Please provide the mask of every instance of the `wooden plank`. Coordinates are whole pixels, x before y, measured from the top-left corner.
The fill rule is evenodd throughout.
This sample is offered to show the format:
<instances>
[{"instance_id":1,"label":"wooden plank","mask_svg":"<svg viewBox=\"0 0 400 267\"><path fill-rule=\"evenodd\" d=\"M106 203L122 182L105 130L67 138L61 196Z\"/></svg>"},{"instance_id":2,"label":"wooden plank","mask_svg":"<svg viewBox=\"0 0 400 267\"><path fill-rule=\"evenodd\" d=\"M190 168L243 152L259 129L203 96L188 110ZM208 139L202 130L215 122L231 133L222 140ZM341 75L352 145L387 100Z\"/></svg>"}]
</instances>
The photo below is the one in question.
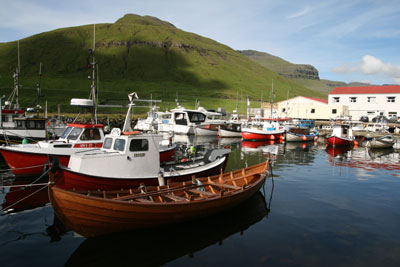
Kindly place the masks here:
<instances>
[{"instance_id":1,"label":"wooden plank","mask_svg":"<svg viewBox=\"0 0 400 267\"><path fill-rule=\"evenodd\" d=\"M215 182L210 182L210 184L215 186L227 188L236 190L241 189L241 187L228 184L223 184Z\"/></svg>"},{"instance_id":2,"label":"wooden plank","mask_svg":"<svg viewBox=\"0 0 400 267\"><path fill-rule=\"evenodd\" d=\"M163 196L170 199L174 201L190 201L186 198L174 195L168 194L164 194Z\"/></svg>"},{"instance_id":3,"label":"wooden plank","mask_svg":"<svg viewBox=\"0 0 400 267\"><path fill-rule=\"evenodd\" d=\"M151 203L154 202L143 198L135 198L136 201L141 202Z\"/></svg>"},{"instance_id":4,"label":"wooden plank","mask_svg":"<svg viewBox=\"0 0 400 267\"><path fill-rule=\"evenodd\" d=\"M217 196L217 194L211 192L196 190L198 189L189 189L191 190L186 190L188 191L196 194L200 194L204 196Z\"/></svg>"}]
</instances>

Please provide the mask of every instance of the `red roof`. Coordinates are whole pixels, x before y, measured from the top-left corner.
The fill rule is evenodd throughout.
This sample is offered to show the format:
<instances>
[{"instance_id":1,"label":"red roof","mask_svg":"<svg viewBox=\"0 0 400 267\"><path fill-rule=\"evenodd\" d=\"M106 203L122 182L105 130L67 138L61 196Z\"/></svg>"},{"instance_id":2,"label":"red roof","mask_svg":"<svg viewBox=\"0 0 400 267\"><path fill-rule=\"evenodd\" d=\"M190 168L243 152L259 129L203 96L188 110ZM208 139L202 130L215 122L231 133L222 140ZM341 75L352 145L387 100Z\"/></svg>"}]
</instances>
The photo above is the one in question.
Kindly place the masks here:
<instances>
[{"instance_id":1,"label":"red roof","mask_svg":"<svg viewBox=\"0 0 400 267\"><path fill-rule=\"evenodd\" d=\"M328 104L328 100L320 99L319 98L307 97L303 96L306 98L317 101L327 104Z\"/></svg>"},{"instance_id":2,"label":"red roof","mask_svg":"<svg viewBox=\"0 0 400 267\"><path fill-rule=\"evenodd\" d=\"M329 95L338 94L393 94L395 93L400 94L400 85L385 85L381 86L370 86L350 87L337 87L332 90L329 94Z\"/></svg>"}]
</instances>

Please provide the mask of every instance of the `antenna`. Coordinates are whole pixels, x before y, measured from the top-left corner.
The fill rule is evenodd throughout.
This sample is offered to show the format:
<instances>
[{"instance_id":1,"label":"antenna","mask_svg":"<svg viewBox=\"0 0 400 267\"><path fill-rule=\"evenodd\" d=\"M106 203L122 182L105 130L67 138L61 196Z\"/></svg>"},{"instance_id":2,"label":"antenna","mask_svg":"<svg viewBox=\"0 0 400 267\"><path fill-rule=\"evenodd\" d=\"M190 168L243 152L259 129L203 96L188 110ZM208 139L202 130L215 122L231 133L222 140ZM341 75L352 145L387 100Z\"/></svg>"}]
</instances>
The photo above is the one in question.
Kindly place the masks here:
<instances>
[{"instance_id":1,"label":"antenna","mask_svg":"<svg viewBox=\"0 0 400 267\"><path fill-rule=\"evenodd\" d=\"M92 76L91 93L93 104L93 118L91 118L95 121L93 123L97 124L97 107L96 86L95 82L96 80L95 76L96 72L96 67L97 69L95 58L95 27L96 25L94 23L93 28L93 48L88 50L91 54L92 58L92 62L90 63L92 70Z\"/></svg>"},{"instance_id":2,"label":"antenna","mask_svg":"<svg viewBox=\"0 0 400 267\"><path fill-rule=\"evenodd\" d=\"M39 99L41 96L41 89L40 85L42 73L42 62L40 62L39 72L39 76L37 86L37 97L38 97L37 101L39 101Z\"/></svg>"}]
</instances>

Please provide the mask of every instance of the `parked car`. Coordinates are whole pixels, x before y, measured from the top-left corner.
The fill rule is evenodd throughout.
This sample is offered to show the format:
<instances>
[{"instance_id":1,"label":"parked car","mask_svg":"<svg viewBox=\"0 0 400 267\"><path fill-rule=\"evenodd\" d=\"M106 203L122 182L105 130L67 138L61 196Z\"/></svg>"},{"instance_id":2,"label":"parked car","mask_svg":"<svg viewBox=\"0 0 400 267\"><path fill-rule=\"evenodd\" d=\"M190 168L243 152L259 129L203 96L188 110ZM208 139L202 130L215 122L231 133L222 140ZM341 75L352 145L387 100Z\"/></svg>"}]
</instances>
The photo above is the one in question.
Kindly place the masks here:
<instances>
[{"instance_id":1,"label":"parked car","mask_svg":"<svg viewBox=\"0 0 400 267\"><path fill-rule=\"evenodd\" d=\"M359 120L359 121L364 122L369 122L369 117L364 115L365 116L361 116Z\"/></svg>"}]
</instances>

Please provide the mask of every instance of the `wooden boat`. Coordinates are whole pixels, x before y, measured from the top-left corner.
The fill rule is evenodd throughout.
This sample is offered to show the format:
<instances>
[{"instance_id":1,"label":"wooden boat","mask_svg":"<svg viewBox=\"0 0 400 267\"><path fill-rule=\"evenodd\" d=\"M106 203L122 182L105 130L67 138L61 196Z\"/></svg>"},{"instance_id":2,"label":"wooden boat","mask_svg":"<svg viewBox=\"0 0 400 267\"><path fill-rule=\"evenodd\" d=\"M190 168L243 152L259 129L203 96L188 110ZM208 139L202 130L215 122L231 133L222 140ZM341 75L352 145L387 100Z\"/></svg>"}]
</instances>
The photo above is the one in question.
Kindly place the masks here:
<instances>
[{"instance_id":1,"label":"wooden boat","mask_svg":"<svg viewBox=\"0 0 400 267\"><path fill-rule=\"evenodd\" d=\"M372 139L367 141L365 146L367 147L374 148L392 148L395 143L395 140L392 135L383 135L385 136L380 136L372 138Z\"/></svg>"},{"instance_id":2,"label":"wooden boat","mask_svg":"<svg viewBox=\"0 0 400 267\"><path fill-rule=\"evenodd\" d=\"M352 132L352 130L351 126L342 124L337 124L333 126L333 130L331 135L326 138L326 142L328 145L335 146L351 146L355 144L355 138Z\"/></svg>"},{"instance_id":3,"label":"wooden boat","mask_svg":"<svg viewBox=\"0 0 400 267\"><path fill-rule=\"evenodd\" d=\"M136 189L113 191L87 191L81 192L61 189L54 182L54 177L51 172L50 176L49 197L56 214L67 227L86 237L92 237L135 229L148 228L192 220L220 212L241 203L259 191L265 180L268 170L269 160L257 165L210 177L199 178L184 182L167 184L162 186L141 186Z\"/></svg>"}]
</instances>

